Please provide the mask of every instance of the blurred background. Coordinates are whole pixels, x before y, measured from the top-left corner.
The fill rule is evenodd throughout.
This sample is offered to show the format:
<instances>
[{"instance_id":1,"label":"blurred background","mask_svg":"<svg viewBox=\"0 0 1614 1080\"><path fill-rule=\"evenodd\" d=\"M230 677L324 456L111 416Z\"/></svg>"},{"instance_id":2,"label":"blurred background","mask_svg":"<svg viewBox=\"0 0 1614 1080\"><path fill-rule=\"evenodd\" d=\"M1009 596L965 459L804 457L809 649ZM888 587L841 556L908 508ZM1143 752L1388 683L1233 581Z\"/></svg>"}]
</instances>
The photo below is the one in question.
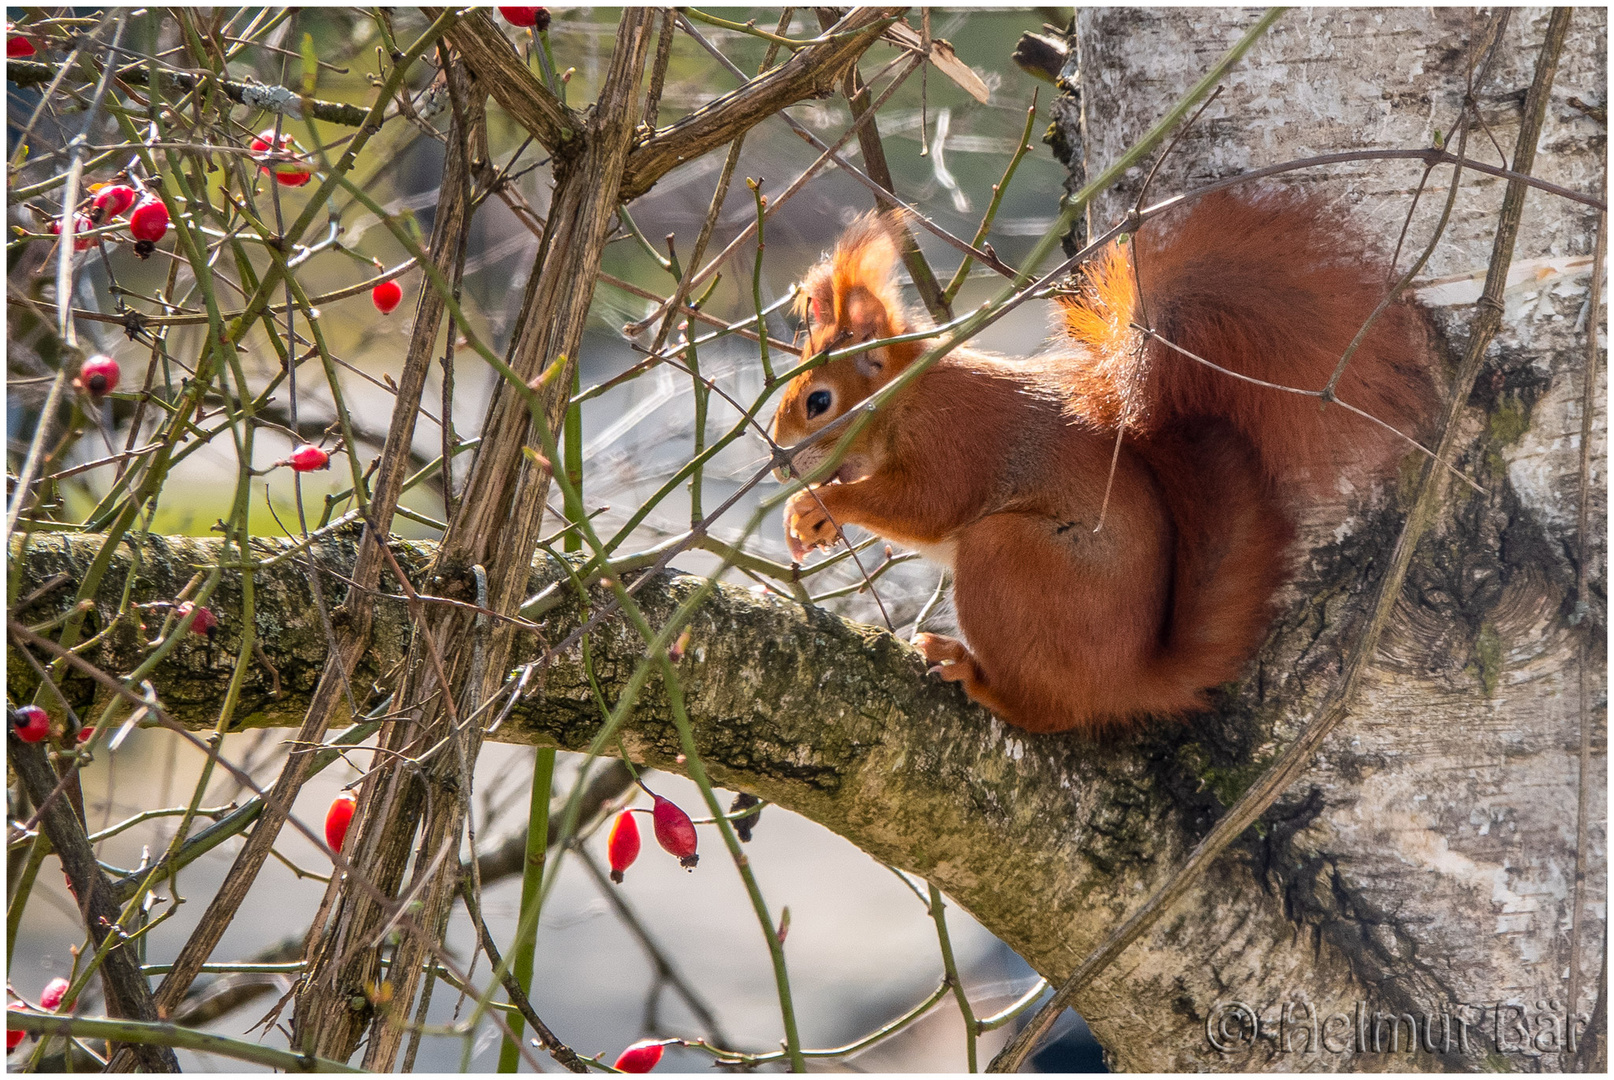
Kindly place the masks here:
<instances>
[{"instance_id":1,"label":"blurred background","mask_svg":"<svg viewBox=\"0 0 1614 1080\"><path fill-rule=\"evenodd\" d=\"M708 855L692 874L650 844L617 893L633 912L626 920L577 856L565 856L541 922L533 1003L554 1031L581 1053L609 1060L639 1037L702 1037L751 1052L777 1048L782 1033L769 956L738 875L703 828ZM1065 173L1041 141L1054 88L1022 72L1009 58L1021 33L1069 23L1070 8L932 9L930 33L948 40L991 90L983 105L933 68L908 78L877 117L898 194L954 235L972 238L1037 99L1031 142L986 239L1013 266L1054 223ZM820 826L773 806L765 810L748 853L771 910L791 909L787 954L802 1039L811 1049L847 1044L903 1014L937 988L943 969L923 890ZM585 505L609 536L691 456L695 414L689 377L661 366L584 403ZM384 317L363 291L321 306L321 323L357 428L375 438L351 449L365 466L377 455L392 407L387 382L406 350L419 272L404 274L405 304ZM307 32L319 45L318 97L368 103L379 38L374 19L356 10L304 8L231 66L234 77L295 86L297 41ZM200 775L201 757L159 730L140 730L83 776L91 832L151 808L186 803ZM866 187L831 166L768 220L760 283L765 305L783 299L844 226L874 205ZM319 902L329 861L289 828L214 959L242 960L303 935ZM539 241L506 205L490 199L477 214L469 241L463 305L485 339L502 351ZM396 118L373 141L353 176L373 198L429 235L444 149L418 127ZM28 997L69 968L83 928L51 862L39 879L7 964L12 987ZM707 258L756 218L748 177L776 196L819 155L776 117L748 134ZM408 256L364 207L340 198L328 209L340 239L300 269L310 296L343 290ZM187 458L175 471L150 531L202 535L229 510L238 466L224 439ZM663 254L668 233L683 258L705 219L724 149L679 168L629 208L634 226ZM864 1071L963 1071L964 1027L949 996L921 1020L864 1052L823 1067ZM56 359L48 333L8 306L7 447L13 472L27 448ZM1024 963L954 905L947 920L964 982L977 1016L1005 1007L1038 982ZM547 37L573 106L591 100L616 38L615 9L555 7ZM602 280L580 359L583 388L609 381L644 360L622 328L653 313L655 303ZM533 750L488 743L476 767L476 829L484 838L519 830L525 819ZM167 260L137 261L123 251L85 256L75 306L113 313L113 287L146 297L163 290ZM677 36L658 123L663 126L738 85L698 44ZM231 842L181 873L175 893L190 900L146 939L147 964L171 960L235 854ZM937 587L939 569L916 560L895 565L876 582L886 618L903 632ZM755 345L732 336L701 349L701 369L743 403L764 389ZM451 417L459 438L477 435L493 383L490 371L466 348L455 365ZM297 533L298 495L285 469L255 479L251 528L264 536ZM1037 350L1050 330L1047 304L1031 301L989 329L975 344L1014 356ZM604 272L663 298L676 282L626 230L607 250ZM744 437L706 468L704 506L717 506L768 458L761 439ZM724 322L744 318L751 309L754 245L742 244L703 307ZM1045 1071L1100 1071L1099 1050L1070 1013L1034 1063ZM98 852L106 865L131 869L168 841L170 822L160 818L103 841ZM848 563L815 579L814 592L849 591L825 603L848 617L879 623L883 613ZM272 781L283 759L282 732L233 734L225 750L261 783ZM689 500L682 490L658 504L620 551L639 551L689 528ZM317 443L335 415L315 361L301 368L298 434ZM407 492L397 532L432 539L444 514L440 480ZM150 355L112 323L80 322L87 350L107 352L137 379ZM302 512L312 527L347 485L345 461L301 479ZM109 490L110 471L90 469L60 484L63 519L79 520ZM69 464L92 461L127 438L128 406L111 402ZM340 762L308 783L297 814L316 828L332 798L359 770ZM521 886L514 876L487 887L486 916L499 942L513 937ZM291 983L257 976L271 991L207 1024L221 1033L245 1035ZM745 34L702 24L699 31L744 71L756 72L767 43ZM807 128L832 143L852 121L839 96L789 110ZM549 201L549 169L532 147L511 170L522 198L541 213ZM440 453L441 374L433 373L415 443L422 465ZM340 155L339 130L287 121L284 128L318 159ZM33 292L44 244L9 251L12 291ZM493 160L507 163L524 141L516 125L490 104ZM426 1038L416 1068L460 1069L461 1040ZM737 543L757 501L778 491L771 483L746 495L713 533ZM1002 278L977 266L953 306L965 312L999 291ZM777 514L744 543L749 551L789 563ZM241 356L250 376L267 382L280 367L266 341L249 339ZM174 28L155 18L131 21L132 48L161 51ZM959 262L953 249L916 229L922 249L944 284ZM682 777L648 774L651 787L694 811L700 796ZM291 439L262 428L253 463L261 469L288 455ZM11 86L7 114L13 141L40 98ZM429 1019L445 1025L466 1012L466 1002L439 984ZM490 1072L499 1054L495 1029L485 1025L469 1067ZM660 1071L706 1070L711 1057L673 1046ZM259 190L289 218L301 211L311 189ZM780 9L721 9L721 17L773 29ZM203 327L171 330L169 353L196 356ZM860 63L869 82L900 53L878 43ZM473 954L470 929L458 913L446 945L461 959ZM410 40L427 25L418 11L397 9L393 33ZM243 796L229 778L215 779L201 805L218 806ZM771 336L792 341L798 329L787 307L768 317ZM708 431L726 431L738 414L714 395ZM186 1068L243 1070L239 1062L185 1053ZM784 32L797 40L818 34L816 17L804 10ZM674 565L695 574L717 566L716 557L691 552ZM43 144L77 129L47 116L35 136ZM644 936L676 967L676 982L656 973ZM983 1064L1012 1031L1012 1025L982 1039ZM24 204L12 203L11 224L40 229ZM564 795L576 763L563 754L555 789ZM247 133L274 122L237 109ZM878 543L862 557L868 570L886 558ZM584 844L603 863L603 830ZM945 605L925 625L950 629ZM841 152L861 165L856 139ZM47 196L31 202L59 214Z\"/></svg>"}]
</instances>

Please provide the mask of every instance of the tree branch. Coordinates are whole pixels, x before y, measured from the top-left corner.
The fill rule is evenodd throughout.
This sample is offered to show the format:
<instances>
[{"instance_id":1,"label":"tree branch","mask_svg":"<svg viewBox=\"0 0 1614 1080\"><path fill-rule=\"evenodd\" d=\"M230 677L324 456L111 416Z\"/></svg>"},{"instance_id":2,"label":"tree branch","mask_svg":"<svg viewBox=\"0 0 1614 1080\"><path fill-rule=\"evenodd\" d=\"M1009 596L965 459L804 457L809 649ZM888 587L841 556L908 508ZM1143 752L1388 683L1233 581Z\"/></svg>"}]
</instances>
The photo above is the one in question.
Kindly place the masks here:
<instances>
[{"instance_id":1,"label":"tree branch","mask_svg":"<svg viewBox=\"0 0 1614 1080\"><path fill-rule=\"evenodd\" d=\"M351 127L361 127L369 111L366 107L347 103L326 101L303 96L286 87L218 79L189 72L156 67L156 76L162 90L188 92L209 82L232 101L298 120L311 119ZM60 68L57 64L23 60L8 60L5 67L7 81L21 87L45 85L55 78ZM115 73L115 78L142 87L148 84L154 66L144 61L127 65Z\"/></svg>"},{"instance_id":2,"label":"tree branch","mask_svg":"<svg viewBox=\"0 0 1614 1080\"><path fill-rule=\"evenodd\" d=\"M620 194L624 202L645 194L667 171L725 144L780 110L805 99L830 95L841 73L878 38L891 19L898 17L904 8L854 8L823 35L829 40L797 51L789 60L636 144L629 155Z\"/></svg>"},{"instance_id":3,"label":"tree branch","mask_svg":"<svg viewBox=\"0 0 1614 1080\"><path fill-rule=\"evenodd\" d=\"M477 74L479 82L504 110L531 133L551 154L561 154L582 135L582 128L575 114L555 97L530 70L489 15L489 9L473 9L465 13L444 35ZM442 9L424 9L428 18L435 19Z\"/></svg>"}]
</instances>

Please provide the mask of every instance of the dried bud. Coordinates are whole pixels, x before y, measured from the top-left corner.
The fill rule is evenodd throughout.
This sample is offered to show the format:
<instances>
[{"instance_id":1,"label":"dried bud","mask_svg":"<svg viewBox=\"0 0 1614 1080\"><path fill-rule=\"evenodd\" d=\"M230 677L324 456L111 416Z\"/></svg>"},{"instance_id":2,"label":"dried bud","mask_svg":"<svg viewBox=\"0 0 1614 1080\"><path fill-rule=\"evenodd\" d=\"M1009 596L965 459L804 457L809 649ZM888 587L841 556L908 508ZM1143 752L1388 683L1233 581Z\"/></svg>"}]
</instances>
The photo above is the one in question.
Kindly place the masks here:
<instances>
[{"instance_id":1,"label":"dried bud","mask_svg":"<svg viewBox=\"0 0 1614 1080\"><path fill-rule=\"evenodd\" d=\"M674 663L679 663L684 658L691 636L691 629L686 627L668 650L669 659Z\"/></svg>"},{"instance_id":2,"label":"dried bud","mask_svg":"<svg viewBox=\"0 0 1614 1080\"><path fill-rule=\"evenodd\" d=\"M749 808L756 807L759 808L734 819L732 823L737 835L742 842L750 842L752 838L752 831L759 822L761 812L760 805L762 800L752 794L740 793L735 797L729 809L730 815L740 814Z\"/></svg>"}]
</instances>

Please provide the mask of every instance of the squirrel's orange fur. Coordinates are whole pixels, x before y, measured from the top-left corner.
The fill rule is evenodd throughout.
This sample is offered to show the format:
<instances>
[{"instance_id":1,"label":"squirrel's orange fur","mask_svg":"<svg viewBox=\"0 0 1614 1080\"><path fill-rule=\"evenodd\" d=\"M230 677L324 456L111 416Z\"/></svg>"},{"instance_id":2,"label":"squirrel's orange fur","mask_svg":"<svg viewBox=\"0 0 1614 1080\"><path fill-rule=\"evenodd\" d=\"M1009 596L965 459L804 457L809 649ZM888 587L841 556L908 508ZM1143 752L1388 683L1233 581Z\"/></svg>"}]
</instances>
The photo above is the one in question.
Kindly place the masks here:
<instances>
[{"instance_id":1,"label":"squirrel's orange fur","mask_svg":"<svg viewBox=\"0 0 1614 1080\"><path fill-rule=\"evenodd\" d=\"M1271 383L1317 391L1385 293L1386 269L1341 222L1311 199L1269 191L1206 196L1188 214L1146 223L1127 245L1113 245L1088 267L1084 287L1063 309L1069 351L1017 361L956 348L875 412L826 481L791 498L785 530L797 560L853 523L952 565L961 641L925 633L914 641L937 671L1006 721L1033 731L1100 730L1154 715L1181 715L1206 707L1205 690L1237 677L1264 636L1273 593L1284 578L1295 502L1322 498L1344 475L1361 482L1381 475L1407 444L1346 410L1217 372L1133 329L1135 322L1220 367ZM898 252L886 221L868 216L849 228L831 257L807 275L799 308L808 323L808 354L913 330L892 278ZM1415 308L1397 302L1381 315L1354 354L1337 396L1414 436L1431 397L1427 330ZM901 373L928 345L915 341L886 347L804 372L786 388L773 424L776 441L790 446L837 418ZM829 438L798 454L794 468L803 476L828 459L838 440Z\"/></svg>"}]
</instances>

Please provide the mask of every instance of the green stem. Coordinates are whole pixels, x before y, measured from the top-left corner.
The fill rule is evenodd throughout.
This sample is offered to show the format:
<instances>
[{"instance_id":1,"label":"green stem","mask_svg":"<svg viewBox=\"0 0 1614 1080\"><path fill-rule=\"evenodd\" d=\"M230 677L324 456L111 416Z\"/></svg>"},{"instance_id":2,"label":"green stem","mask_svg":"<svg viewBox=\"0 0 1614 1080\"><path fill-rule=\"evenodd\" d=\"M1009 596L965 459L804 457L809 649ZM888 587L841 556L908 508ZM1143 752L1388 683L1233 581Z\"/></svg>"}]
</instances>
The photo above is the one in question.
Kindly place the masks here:
<instances>
[{"instance_id":1,"label":"green stem","mask_svg":"<svg viewBox=\"0 0 1614 1080\"><path fill-rule=\"evenodd\" d=\"M16 957L15 943L22 916L26 908L34 881L45 858L53 850L42 829L34 837L27 859L17 880L16 888L8 906L6 934L6 957Z\"/></svg>"},{"instance_id":2,"label":"green stem","mask_svg":"<svg viewBox=\"0 0 1614 1080\"><path fill-rule=\"evenodd\" d=\"M75 1036L116 1042L167 1046L193 1050L292 1072L325 1072L360 1073L364 1070L312 1055L302 1055L252 1042L230 1038L172 1024L84 1017L70 1017L26 1011L13 1011L7 1013L7 1028L39 1035Z\"/></svg>"},{"instance_id":3,"label":"green stem","mask_svg":"<svg viewBox=\"0 0 1614 1080\"><path fill-rule=\"evenodd\" d=\"M681 12L690 19L708 25L759 38L786 47L793 51L834 40L827 36L821 35L817 38L801 40L793 39L758 28L753 21L740 23L702 12L693 8L686 8Z\"/></svg>"},{"instance_id":4,"label":"green stem","mask_svg":"<svg viewBox=\"0 0 1614 1080\"><path fill-rule=\"evenodd\" d=\"M945 979L931 994L912 1009L854 1042L838 1047L819 1050L803 1050L802 1057L815 1059L845 1057L859 1052L885 1039L918 1020L947 994L949 988ZM785 1055L784 1051L753 1055L723 1049L702 1041L684 1041L685 1046L712 1054L720 1065L738 1065L749 1070L760 1064L782 1059Z\"/></svg>"},{"instance_id":5,"label":"green stem","mask_svg":"<svg viewBox=\"0 0 1614 1080\"><path fill-rule=\"evenodd\" d=\"M980 248L993 222L1007 188L1022 159L1031 148L1030 137L1036 114L1036 89L1028 109L1025 125L1020 138L1018 147L999 182L993 189L993 196L979 228L971 242L971 247ZM973 263L973 258L966 255L942 295L943 304L950 305L962 286Z\"/></svg>"},{"instance_id":6,"label":"green stem","mask_svg":"<svg viewBox=\"0 0 1614 1080\"><path fill-rule=\"evenodd\" d=\"M522 914L520 925L527 933L518 936L512 946L514 976L524 992L530 995L535 964L536 932L540 916L547 847L549 810L556 753L555 749L546 747L536 750L530 798L526 856L523 874L520 907ZM502 1073L516 1073L521 1058L519 1042L522 1036L524 1023L518 1012L509 1015L510 1038L504 1039L497 1069Z\"/></svg>"}]
</instances>

